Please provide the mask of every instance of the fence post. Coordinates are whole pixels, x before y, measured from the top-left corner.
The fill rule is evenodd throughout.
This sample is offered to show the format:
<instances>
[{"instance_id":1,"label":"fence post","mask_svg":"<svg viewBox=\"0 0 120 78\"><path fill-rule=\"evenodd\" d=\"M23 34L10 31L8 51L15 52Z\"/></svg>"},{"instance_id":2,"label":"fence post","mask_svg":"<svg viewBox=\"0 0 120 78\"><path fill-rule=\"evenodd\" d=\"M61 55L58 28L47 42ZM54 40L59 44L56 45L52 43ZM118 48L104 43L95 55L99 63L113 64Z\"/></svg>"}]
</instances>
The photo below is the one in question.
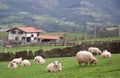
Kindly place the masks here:
<instances>
[{"instance_id":1,"label":"fence post","mask_svg":"<svg viewBox=\"0 0 120 78\"><path fill-rule=\"evenodd\" d=\"M64 41L64 47L68 46L67 45L66 41L65 43Z\"/></svg>"},{"instance_id":2,"label":"fence post","mask_svg":"<svg viewBox=\"0 0 120 78\"><path fill-rule=\"evenodd\" d=\"M4 52L7 53L7 48L5 48Z\"/></svg>"},{"instance_id":3,"label":"fence post","mask_svg":"<svg viewBox=\"0 0 120 78\"><path fill-rule=\"evenodd\" d=\"M54 49L55 46L53 42L52 46Z\"/></svg>"}]
</instances>

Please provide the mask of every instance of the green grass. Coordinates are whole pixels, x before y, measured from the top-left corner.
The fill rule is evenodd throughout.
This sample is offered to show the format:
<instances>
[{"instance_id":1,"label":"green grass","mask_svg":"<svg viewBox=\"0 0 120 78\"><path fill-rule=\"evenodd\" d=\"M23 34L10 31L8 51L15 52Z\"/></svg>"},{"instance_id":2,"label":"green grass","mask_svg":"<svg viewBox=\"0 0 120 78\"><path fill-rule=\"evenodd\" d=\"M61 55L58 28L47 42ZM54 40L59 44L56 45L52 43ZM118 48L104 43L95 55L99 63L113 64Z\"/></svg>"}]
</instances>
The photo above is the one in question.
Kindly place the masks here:
<instances>
[{"instance_id":1,"label":"green grass","mask_svg":"<svg viewBox=\"0 0 120 78\"><path fill-rule=\"evenodd\" d=\"M7 37L8 33L6 32L0 32L0 38Z\"/></svg>"},{"instance_id":2,"label":"green grass","mask_svg":"<svg viewBox=\"0 0 120 78\"><path fill-rule=\"evenodd\" d=\"M98 61L97 65L93 65L87 66L81 65L83 66L79 67L76 61L76 58L74 57L70 57L54 58L49 58L45 59L46 61L46 63L42 65L40 65L36 64L33 60L30 60L31 64L31 66L27 67L22 67L19 65L18 64L18 68L13 70L8 69L7 66L9 62L0 62L0 73L1 71L0 76L2 78L119 78L120 76L120 54L112 54L112 57L108 59L102 58L101 58L98 56L96 56L96 57ZM48 64L51 62L55 61L56 60L61 61L63 70L59 72L55 72L47 73L45 70Z\"/></svg>"},{"instance_id":3,"label":"green grass","mask_svg":"<svg viewBox=\"0 0 120 78\"><path fill-rule=\"evenodd\" d=\"M37 24L42 24L47 21L52 22L58 21L57 20L57 19L46 15L42 15L40 16L36 15L32 15L32 16L36 21Z\"/></svg>"},{"instance_id":4,"label":"green grass","mask_svg":"<svg viewBox=\"0 0 120 78\"><path fill-rule=\"evenodd\" d=\"M109 41L120 40L120 37L115 37L111 38L99 38L87 40L83 40L83 42L87 42L94 41Z\"/></svg>"},{"instance_id":5,"label":"green grass","mask_svg":"<svg viewBox=\"0 0 120 78\"><path fill-rule=\"evenodd\" d=\"M44 51L53 49L54 48L64 48L64 46L53 46L55 47L51 46L42 46L44 47L36 46L30 46L28 47L20 47L8 48L2 48L1 47L0 52L10 52L14 53L20 51L30 50L30 51L34 52L41 49L41 47Z\"/></svg>"},{"instance_id":6,"label":"green grass","mask_svg":"<svg viewBox=\"0 0 120 78\"><path fill-rule=\"evenodd\" d=\"M65 38L82 38L83 34L79 33L66 32L50 32L45 34L56 35L64 36L65 34Z\"/></svg>"},{"instance_id":7,"label":"green grass","mask_svg":"<svg viewBox=\"0 0 120 78\"><path fill-rule=\"evenodd\" d=\"M0 27L3 28L7 28L8 29L16 27L24 27L25 25L21 23L12 23L8 24L0 24Z\"/></svg>"}]
</instances>

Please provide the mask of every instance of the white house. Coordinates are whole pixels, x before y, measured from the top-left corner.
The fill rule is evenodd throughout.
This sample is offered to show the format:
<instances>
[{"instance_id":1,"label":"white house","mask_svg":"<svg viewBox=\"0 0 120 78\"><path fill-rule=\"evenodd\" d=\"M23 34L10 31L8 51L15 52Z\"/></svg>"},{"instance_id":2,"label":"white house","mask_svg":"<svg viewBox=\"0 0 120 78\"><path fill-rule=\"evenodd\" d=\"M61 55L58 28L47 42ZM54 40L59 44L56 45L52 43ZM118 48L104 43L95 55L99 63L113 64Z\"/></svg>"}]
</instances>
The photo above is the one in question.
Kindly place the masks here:
<instances>
[{"instance_id":1,"label":"white house","mask_svg":"<svg viewBox=\"0 0 120 78\"><path fill-rule=\"evenodd\" d=\"M17 28L13 28L9 30L7 30L8 34L8 40L13 40L25 42L37 42L37 38L39 35L41 31L42 33L42 30L39 30L32 27L23 27L19 28L15 27Z\"/></svg>"},{"instance_id":2,"label":"white house","mask_svg":"<svg viewBox=\"0 0 120 78\"><path fill-rule=\"evenodd\" d=\"M15 41L13 40L18 41L20 41L24 43L30 43L43 42L54 41L58 42L61 38L62 40L62 37L53 35L41 35L39 34L43 31L41 30L36 29L33 27L19 27L21 28L17 27L15 28L14 28L7 30L8 34L8 41L13 41L11 40Z\"/></svg>"}]
</instances>

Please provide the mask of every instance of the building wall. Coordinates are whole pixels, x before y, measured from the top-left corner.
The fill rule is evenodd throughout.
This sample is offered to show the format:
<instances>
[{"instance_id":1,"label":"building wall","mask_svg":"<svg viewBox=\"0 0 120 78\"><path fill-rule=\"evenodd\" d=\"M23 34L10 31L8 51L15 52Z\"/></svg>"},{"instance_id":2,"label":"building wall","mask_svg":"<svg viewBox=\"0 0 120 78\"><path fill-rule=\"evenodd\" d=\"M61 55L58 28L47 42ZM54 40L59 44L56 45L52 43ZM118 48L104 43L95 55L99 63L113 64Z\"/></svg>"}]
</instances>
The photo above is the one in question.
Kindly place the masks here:
<instances>
[{"instance_id":1,"label":"building wall","mask_svg":"<svg viewBox=\"0 0 120 78\"><path fill-rule=\"evenodd\" d=\"M7 33L9 33L8 38L10 40L23 40L21 41L26 42L27 41L27 37L29 37L31 42L36 42L37 38L36 40L37 36L37 33L29 33L23 32L22 34L18 33L21 31L17 29L14 30L12 30ZM13 31L17 32L13 34L12 31ZM22 39L23 36L25 39Z\"/></svg>"}]
</instances>

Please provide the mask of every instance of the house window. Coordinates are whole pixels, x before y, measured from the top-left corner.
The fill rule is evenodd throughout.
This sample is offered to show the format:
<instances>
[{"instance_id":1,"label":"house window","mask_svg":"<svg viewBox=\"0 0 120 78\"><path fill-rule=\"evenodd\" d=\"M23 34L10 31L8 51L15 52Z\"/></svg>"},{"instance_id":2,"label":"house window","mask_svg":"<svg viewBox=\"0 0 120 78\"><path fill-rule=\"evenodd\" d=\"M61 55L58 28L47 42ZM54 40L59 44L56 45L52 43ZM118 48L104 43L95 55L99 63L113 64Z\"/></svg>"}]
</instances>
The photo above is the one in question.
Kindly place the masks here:
<instances>
[{"instance_id":1,"label":"house window","mask_svg":"<svg viewBox=\"0 0 120 78\"><path fill-rule=\"evenodd\" d=\"M19 31L18 34L23 34L23 31Z\"/></svg>"},{"instance_id":2,"label":"house window","mask_svg":"<svg viewBox=\"0 0 120 78\"><path fill-rule=\"evenodd\" d=\"M25 37L22 37L22 40L25 40Z\"/></svg>"},{"instance_id":3,"label":"house window","mask_svg":"<svg viewBox=\"0 0 120 78\"><path fill-rule=\"evenodd\" d=\"M15 40L19 40L19 37L15 37Z\"/></svg>"},{"instance_id":4,"label":"house window","mask_svg":"<svg viewBox=\"0 0 120 78\"><path fill-rule=\"evenodd\" d=\"M32 37L34 37L33 33L31 36Z\"/></svg>"},{"instance_id":5,"label":"house window","mask_svg":"<svg viewBox=\"0 0 120 78\"><path fill-rule=\"evenodd\" d=\"M12 30L11 32L12 34L16 34L16 31Z\"/></svg>"},{"instance_id":6,"label":"house window","mask_svg":"<svg viewBox=\"0 0 120 78\"><path fill-rule=\"evenodd\" d=\"M36 38L33 39L36 40Z\"/></svg>"}]
</instances>

